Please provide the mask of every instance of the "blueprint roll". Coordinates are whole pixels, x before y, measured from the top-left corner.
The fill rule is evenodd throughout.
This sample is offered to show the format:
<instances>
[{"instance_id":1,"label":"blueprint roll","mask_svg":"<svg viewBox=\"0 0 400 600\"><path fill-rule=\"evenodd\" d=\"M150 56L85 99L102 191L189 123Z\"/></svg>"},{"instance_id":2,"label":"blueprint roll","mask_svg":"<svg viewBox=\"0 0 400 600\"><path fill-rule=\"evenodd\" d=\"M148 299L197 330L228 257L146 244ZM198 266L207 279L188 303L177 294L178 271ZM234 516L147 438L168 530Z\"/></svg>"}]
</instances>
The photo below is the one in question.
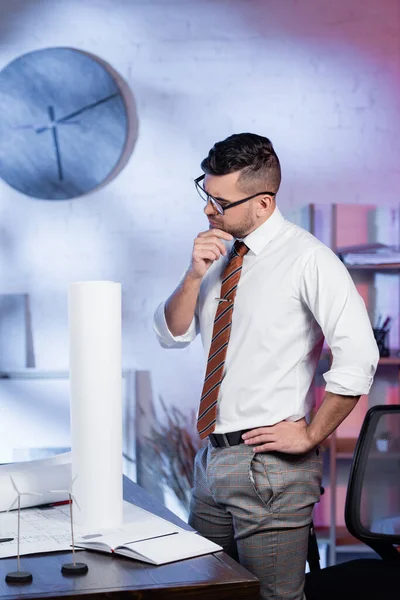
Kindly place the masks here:
<instances>
[{"instance_id":1,"label":"blueprint roll","mask_svg":"<svg viewBox=\"0 0 400 600\"><path fill-rule=\"evenodd\" d=\"M71 413L72 474L73 487L72 492L77 501L74 511L74 521L92 532L100 528L115 528L123 523L122 472L122 375L121 352L121 284L108 281L89 281L70 284L69 292L70 378Z\"/></svg>"}]
</instances>

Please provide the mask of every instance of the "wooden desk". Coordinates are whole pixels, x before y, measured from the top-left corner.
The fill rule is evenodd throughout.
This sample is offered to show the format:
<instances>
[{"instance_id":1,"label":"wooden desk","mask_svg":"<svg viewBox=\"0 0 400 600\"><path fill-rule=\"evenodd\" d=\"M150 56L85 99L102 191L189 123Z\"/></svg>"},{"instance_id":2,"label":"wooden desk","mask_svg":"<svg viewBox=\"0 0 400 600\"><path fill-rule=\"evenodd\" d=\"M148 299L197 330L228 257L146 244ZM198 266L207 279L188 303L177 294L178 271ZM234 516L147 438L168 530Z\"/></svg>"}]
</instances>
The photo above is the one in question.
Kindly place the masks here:
<instances>
[{"instance_id":1,"label":"wooden desk","mask_svg":"<svg viewBox=\"0 0 400 600\"><path fill-rule=\"evenodd\" d=\"M223 552L194 558L157 567L130 559L118 556L82 551L77 554L90 567L87 575L73 578L63 576L60 569L62 564L70 561L71 554L67 552L27 556L21 558L21 568L29 570L33 575L33 583L25 585L9 585L5 583L5 574L16 569L16 559L12 558L0 560L0 600L26 600L43 598L49 600L61 597L65 599L98 600L105 598L119 600L131 599L142 600L202 599L206 598L222 600L259 600L259 584L257 579ZM133 503L185 528L190 529L185 523L136 484L124 477L124 498Z\"/></svg>"}]
</instances>

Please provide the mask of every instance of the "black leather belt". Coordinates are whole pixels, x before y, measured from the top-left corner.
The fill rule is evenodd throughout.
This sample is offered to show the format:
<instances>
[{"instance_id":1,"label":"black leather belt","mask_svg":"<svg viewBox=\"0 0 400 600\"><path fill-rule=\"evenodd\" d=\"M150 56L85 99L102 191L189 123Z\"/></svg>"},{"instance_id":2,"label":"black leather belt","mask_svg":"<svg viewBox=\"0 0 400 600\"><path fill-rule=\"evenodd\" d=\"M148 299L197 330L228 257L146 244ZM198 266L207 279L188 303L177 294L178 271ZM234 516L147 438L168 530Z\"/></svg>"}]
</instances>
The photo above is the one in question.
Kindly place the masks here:
<instances>
[{"instance_id":1,"label":"black leather belt","mask_svg":"<svg viewBox=\"0 0 400 600\"><path fill-rule=\"evenodd\" d=\"M244 443L242 436L247 430L241 430L239 431L232 432L221 434L217 434L213 433L208 436L211 443L213 447L227 447L236 445Z\"/></svg>"}]
</instances>

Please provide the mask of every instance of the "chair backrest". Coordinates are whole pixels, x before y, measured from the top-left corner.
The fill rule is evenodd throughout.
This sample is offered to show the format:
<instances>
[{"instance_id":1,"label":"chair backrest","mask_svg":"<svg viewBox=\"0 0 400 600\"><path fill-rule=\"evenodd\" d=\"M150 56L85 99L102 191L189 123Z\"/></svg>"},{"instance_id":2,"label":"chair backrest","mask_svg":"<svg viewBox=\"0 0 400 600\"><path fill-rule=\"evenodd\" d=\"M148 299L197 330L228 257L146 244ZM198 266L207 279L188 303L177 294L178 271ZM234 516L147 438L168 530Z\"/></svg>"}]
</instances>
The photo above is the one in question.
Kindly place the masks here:
<instances>
[{"instance_id":1,"label":"chair backrest","mask_svg":"<svg viewBox=\"0 0 400 600\"><path fill-rule=\"evenodd\" d=\"M400 406L392 405L372 407L367 413L363 423L356 447L350 474L346 500L345 513L346 526L351 534L374 549L384 559L400 560L400 555L395 546L400 544Z\"/></svg>"}]
</instances>

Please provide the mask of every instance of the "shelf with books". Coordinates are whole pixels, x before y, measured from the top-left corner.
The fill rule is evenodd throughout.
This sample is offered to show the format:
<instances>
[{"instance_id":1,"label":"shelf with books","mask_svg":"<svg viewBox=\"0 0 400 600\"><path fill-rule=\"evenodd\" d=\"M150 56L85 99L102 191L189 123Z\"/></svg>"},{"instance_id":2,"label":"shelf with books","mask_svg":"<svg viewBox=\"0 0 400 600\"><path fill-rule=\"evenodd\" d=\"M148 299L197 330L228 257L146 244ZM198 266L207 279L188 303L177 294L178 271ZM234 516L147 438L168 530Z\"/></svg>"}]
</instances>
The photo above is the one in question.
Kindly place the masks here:
<instances>
[{"instance_id":1,"label":"shelf with books","mask_svg":"<svg viewBox=\"0 0 400 600\"><path fill-rule=\"evenodd\" d=\"M400 271L400 263L387 264L383 263L379 264L352 265L351 265L344 263L346 267L349 271L361 271L359 270L368 271Z\"/></svg>"},{"instance_id":2,"label":"shelf with books","mask_svg":"<svg viewBox=\"0 0 400 600\"><path fill-rule=\"evenodd\" d=\"M336 529L336 546L339 547L341 552L358 552L373 553L372 549L359 541L359 540L351 535L345 526L338 526ZM314 528L319 542L324 543L329 543L330 540L329 535L330 531L328 526L318 526ZM400 554L400 545L396 549Z\"/></svg>"},{"instance_id":3,"label":"shelf with books","mask_svg":"<svg viewBox=\"0 0 400 600\"><path fill-rule=\"evenodd\" d=\"M385 347L391 348L388 355L380 358L373 386L369 396L362 396L352 412L333 435L322 445L327 450L324 454L324 481L325 493L316 507L314 520L318 539L327 541L329 549L329 564L336 564L336 551L359 546L359 542L350 536L344 524L344 509L349 471L362 422L369 407L376 404L400 403L400 321L398 317L400 313L400 206L346 205L323 205L313 204L302 210L298 224L304 227L334 251L346 266L365 304L374 327L379 330L382 316L384 325L380 328L386 332ZM313 391L316 408L320 406L325 393L324 373L329 370L332 357L329 349L323 349ZM383 456L377 451L376 460ZM385 321L386 314L392 318Z\"/></svg>"},{"instance_id":4,"label":"shelf with books","mask_svg":"<svg viewBox=\"0 0 400 600\"><path fill-rule=\"evenodd\" d=\"M346 546L360 546L361 542L355 538L350 534L345 526L338 526L336 529L336 545L341 547ZM328 543L330 535L330 530L329 526L316 526L315 529L318 541L324 543Z\"/></svg>"},{"instance_id":5,"label":"shelf with books","mask_svg":"<svg viewBox=\"0 0 400 600\"><path fill-rule=\"evenodd\" d=\"M357 441L357 437L346 438L342 437L336 437L336 454L337 458L352 458L354 453L355 448Z\"/></svg>"},{"instance_id":6,"label":"shelf with books","mask_svg":"<svg viewBox=\"0 0 400 600\"><path fill-rule=\"evenodd\" d=\"M337 436L335 441L336 447L335 453L337 459L353 459L354 453L358 438L357 437L347 438ZM370 453L369 458L372 460L388 460L386 452L376 449L376 451ZM394 460L400 460L400 448L399 451L394 452L392 451L389 457ZM330 446L330 438L324 443L326 449L328 450Z\"/></svg>"},{"instance_id":7,"label":"shelf with books","mask_svg":"<svg viewBox=\"0 0 400 600\"><path fill-rule=\"evenodd\" d=\"M398 350L394 351L395 350L391 350L391 355L387 357L381 357L378 364L381 365L399 365L400 367L400 359L399 352Z\"/></svg>"},{"instance_id":8,"label":"shelf with books","mask_svg":"<svg viewBox=\"0 0 400 600\"><path fill-rule=\"evenodd\" d=\"M395 349L391 349L389 357L380 357L378 365L396 366L396 365L400 366L400 350ZM321 352L320 360L330 360L332 355L329 349L323 349L322 354Z\"/></svg>"}]
</instances>

